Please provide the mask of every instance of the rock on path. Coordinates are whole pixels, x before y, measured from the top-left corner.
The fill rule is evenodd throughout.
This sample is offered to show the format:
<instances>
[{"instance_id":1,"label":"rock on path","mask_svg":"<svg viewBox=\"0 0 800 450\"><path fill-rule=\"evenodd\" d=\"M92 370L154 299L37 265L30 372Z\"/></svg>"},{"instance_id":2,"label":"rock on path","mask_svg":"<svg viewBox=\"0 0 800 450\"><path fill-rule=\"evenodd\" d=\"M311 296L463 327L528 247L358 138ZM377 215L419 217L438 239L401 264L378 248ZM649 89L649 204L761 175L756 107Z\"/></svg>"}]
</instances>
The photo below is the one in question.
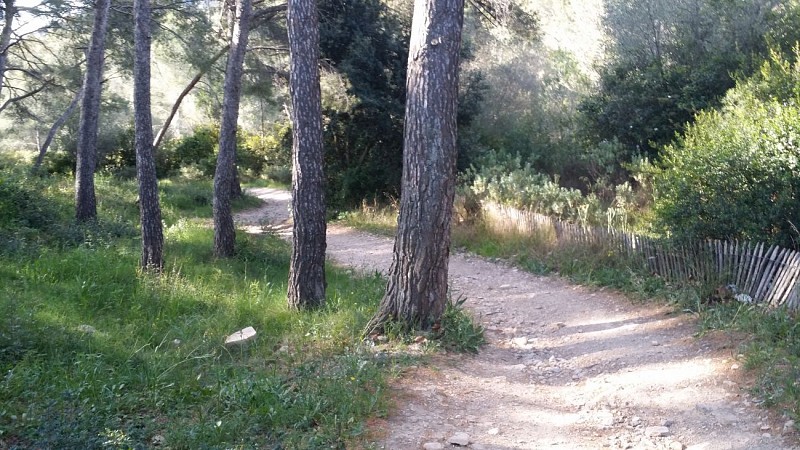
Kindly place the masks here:
<instances>
[{"instance_id":1,"label":"rock on path","mask_svg":"<svg viewBox=\"0 0 800 450\"><path fill-rule=\"evenodd\" d=\"M559 278L535 276L507 265L464 254L452 255L449 272L454 294L467 297L466 306L486 328L489 344L476 356L459 355L435 357L434 366L410 369L395 383L396 408L380 427L379 448L398 450L431 448L438 443L447 448L453 435L470 436L466 449L620 449L763 450L800 448L791 426L786 433L763 430L783 430L784 420L757 407L742 386L745 379L736 361L736 343L719 334L709 339L692 338L696 326L692 318L657 305L635 305L615 292L572 285ZM328 228L328 256L337 263L367 272L386 271L391 261L392 240L333 225ZM239 223L252 232L270 228L289 238L287 192L264 187L248 191L266 201L265 207L238 215Z\"/></svg>"}]
</instances>

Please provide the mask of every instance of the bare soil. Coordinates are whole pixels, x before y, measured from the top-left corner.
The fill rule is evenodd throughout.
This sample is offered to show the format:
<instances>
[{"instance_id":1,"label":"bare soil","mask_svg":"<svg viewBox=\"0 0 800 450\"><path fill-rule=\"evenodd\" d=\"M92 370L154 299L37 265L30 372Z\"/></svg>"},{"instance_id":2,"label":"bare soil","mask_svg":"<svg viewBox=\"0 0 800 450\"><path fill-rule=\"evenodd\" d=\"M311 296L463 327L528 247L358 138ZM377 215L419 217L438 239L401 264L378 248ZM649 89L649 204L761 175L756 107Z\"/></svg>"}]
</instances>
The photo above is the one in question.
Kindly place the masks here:
<instances>
[{"instance_id":1,"label":"bare soil","mask_svg":"<svg viewBox=\"0 0 800 450\"><path fill-rule=\"evenodd\" d=\"M396 450L451 447L449 440L457 433L467 433L471 449L600 449L605 448L718 450L727 449L800 449L793 425L776 412L762 409L747 390L750 381L737 352L741 336L719 333L698 337L694 317L655 303L637 304L614 291L573 285L559 277L533 275L511 266L467 254L453 254L450 261L450 279L454 295L467 297L466 306L486 328L488 343L478 355L445 355L435 357L429 365L407 369L393 384L395 406L388 418L371 421L375 447ZM389 269L393 240L334 225L328 228L328 258L339 264L372 273ZM263 207L240 214L237 221L251 232L272 230L290 238L287 191L259 187L248 192L266 201Z\"/></svg>"}]
</instances>

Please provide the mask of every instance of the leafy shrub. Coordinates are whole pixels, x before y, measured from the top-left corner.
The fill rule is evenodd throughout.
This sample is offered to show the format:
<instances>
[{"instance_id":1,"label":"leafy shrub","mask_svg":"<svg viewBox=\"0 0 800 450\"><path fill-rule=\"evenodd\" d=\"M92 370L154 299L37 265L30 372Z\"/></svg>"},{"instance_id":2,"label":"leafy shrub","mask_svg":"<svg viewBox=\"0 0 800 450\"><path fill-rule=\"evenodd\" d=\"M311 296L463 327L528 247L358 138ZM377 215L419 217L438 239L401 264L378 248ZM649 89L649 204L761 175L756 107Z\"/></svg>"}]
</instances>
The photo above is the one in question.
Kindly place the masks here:
<instances>
[{"instance_id":1,"label":"leafy shrub","mask_svg":"<svg viewBox=\"0 0 800 450\"><path fill-rule=\"evenodd\" d=\"M552 178L536 171L528 164L522 165L519 157L509 159L495 153L495 157L487 159L488 164L479 171L472 170L468 177L472 179L470 186L473 195L482 201L489 201L521 209L529 210L566 221L590 225L608 226L620 229L628 229L636 224L636 216L631 212L637 208L638 202L631 186L627 182L612 188L611 200L604 202L596 195L592 193L585 195L579 190L560 186L557 177Z\"/></svg>"},{"instance_id":2,"label":"leafy shrub","mask_svg":"<svg viewBox=\"0 0 800 450\"><path fill-rule=\"evenodd\" d=\"M205 125L196 128L193 134L180 139L174 146L173 155L173 165L180 168L187 167L196 167L205 175L210 176L214 175L216 164L216 158L215 154L218 148L219 136L219 129L217 125Z\"/></svg>"},{"instance_id":3,"label":"leafy shrub","mask_svg":"<svg viewBox=\"0 0 800 450\"><path fill-rule=\"evenodd\" d=\"M291 167L291 127L289 123L280 123L274 125L270 134L247 134L242 136L237 155L237 161L240 168L248 171L252 174L257 176L281 167Z\"/></svg>"},{"instance_id":4,"label":"leafy shrub","mask_svg":"<svg viewBox=\"0 0 800 450\"><path fill-rule=\"evenodd\" d=\"M800 204L796 201L800 191L800 117L800 66L791 66L782 57L776 57L766 64L759 74L738 84L727 96L722 110L702 113L679 141L664 150L663 169L656 177L656 226L665 234L679 240L713 238L767 241L785 246L798 247L796 226L800 223Z\"/></svg>"}]
</instances>

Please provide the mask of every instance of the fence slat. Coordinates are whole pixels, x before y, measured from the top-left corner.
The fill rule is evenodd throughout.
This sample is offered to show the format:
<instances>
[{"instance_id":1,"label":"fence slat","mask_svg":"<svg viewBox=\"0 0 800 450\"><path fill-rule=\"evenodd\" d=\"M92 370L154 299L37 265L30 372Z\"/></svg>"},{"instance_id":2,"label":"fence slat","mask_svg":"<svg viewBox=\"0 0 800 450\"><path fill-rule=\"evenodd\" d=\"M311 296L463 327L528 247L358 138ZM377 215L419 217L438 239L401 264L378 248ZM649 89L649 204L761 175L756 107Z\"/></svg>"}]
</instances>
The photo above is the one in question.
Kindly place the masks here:
<instances>
[{"instance_id":1,"label":"fence slat","mask_svg":"<svg viewBox=\"0 0 800 450\"><path fill-rule=\"evenodd\" d=\"M624 230L568 222L529 210L524 210L484 201L482 207L491 229L500 232L512 232L526 234L545 232L555 236L557 242L599 247L640 261L649 272L670 281L695 281L734 284L738 292L749 295L754 301L765 302L773 306L783 305L794 308L800 307L800 252L772 245L747 241L706 240L687 245L673 245Z\"/></svg>"}]
</instances>

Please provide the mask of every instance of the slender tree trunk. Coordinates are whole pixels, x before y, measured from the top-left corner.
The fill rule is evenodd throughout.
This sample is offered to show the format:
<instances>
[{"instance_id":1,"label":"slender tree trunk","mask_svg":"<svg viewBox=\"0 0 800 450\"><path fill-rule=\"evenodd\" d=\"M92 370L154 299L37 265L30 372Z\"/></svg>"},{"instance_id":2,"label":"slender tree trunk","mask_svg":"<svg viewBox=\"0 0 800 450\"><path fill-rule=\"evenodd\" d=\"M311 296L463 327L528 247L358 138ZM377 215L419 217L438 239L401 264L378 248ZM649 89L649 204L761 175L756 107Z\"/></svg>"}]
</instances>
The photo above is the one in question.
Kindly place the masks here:
<instances>
[{"instance_id":1,"label":"slender tree trunk","mask_svg":"<svg viewBox=\"0 0 800 450\"><path fill-rule=\"evenodd\" d=\"M319 62L319 39L318 16L316 0L289 0L287 18L290 53L290 93L292 104L293 162L292 193L293 239L288 290L288 302L290 307L296 309L314 308L323 305L325 300L325 287L326 217L324 191L323 156Z\"/></svg>"},{"instance_id":2,"label":"slender tree trunk","mask_svg":"<svg viewBox=\"0 0 800 450\"><path fill-rule=\"evenodd\" d=\"M407 93L404 136L404 157L401 204L392 265L389 270L387 287L378 312L367 327L367 333L381 331L388 321L398 321L409 327L429 329L440 320L446 306L451 223L453 206L457 150L456 145L456 124L459 56L463 18L464 0L415 0L407 78Z\"/></svg>"},{"instance_id":3,"label":"slender tree trunk","mask_svg":"<svg viewBox=\"0 0 800 450\"><path fill-rule=\"evenodd\" d=\"M7 61L13 27L13 20L16 13L16 9L14 6L14 0L3 0L4 22L2 30L0 33L0 99L2 94L2 90L5 84L4 79L5 70L7 65Z\"/></svg>"},{"instance_id":4,"label":"slender tree trunk","mask_svg":"<svg viewBox=\"0 0 800 450\"><path fill-rule=\"evenodd\" d=\"M247 44L252 5L250 0L238 0L224 85L224 94L222 120L220 132L220 143L214 182L214 197L213 204L214 226L214 254L219 257L228 257L234 255L235 239L235 230L231 208L232 187L235 177L236 137L244 59Z\"/></svg>"},{"instance_id":5,"label":"slender tree trunk","mask_svg":"<svg viewBox=\"0 0 800 450\"><path fill-rule=\"evenodd\" d=\"M32 173L38 172L48 149L52 142L56 134L72 114L83 97L83 85L66 109L51 127L43 144L40 146L38 154L32 169Z\"/></svg>"},{"instance_id":6,"label":"slender tree trunk","mask_svg":"<svg viewBox=\"0 0 800 450\"><path fill-rule=\"evenodd\" d=\"M83 89L84 93L82 104L78 140L76 174L76 220L81 221L87 221L96 219L96 202L94 182L94 172L96 167L100 101L101 97L101 81L103 65L105 41L110 4L110 0L97 0L95 4L95 16L91 40L87 57L87 66Z\"/></svg>"},{"instance_id":7,"label":"slender tree trunk","mask_svg":"<svg viewBox=\"0 0 800 450\"><path fill-rule=\"evenodd\" d=\"M179 95L172 107L170 113L158 133L153 144L155 150L157 150L166 134L174 118L177 113L182 102L191 91L214 64L221 57L230 50L230 44L228 44L210 58L205 68L200 70Z\"/></svg>"},{"instance_id":8,"label":"slender tree trunk","mask_svg":"<svg viewBox=\"0 0 800 450\"><path fill-rule=\"evenodd\" d=\"M145 271L161 272L163 268L163 234L154 155L151 104L151 31L150 27L151 11L150 0L134 0L135 43L134 66L134 96L135 138L137 177L139 186L140 213L142 236L142 252L140 264Z\"/></svg>"}]
</instances>

